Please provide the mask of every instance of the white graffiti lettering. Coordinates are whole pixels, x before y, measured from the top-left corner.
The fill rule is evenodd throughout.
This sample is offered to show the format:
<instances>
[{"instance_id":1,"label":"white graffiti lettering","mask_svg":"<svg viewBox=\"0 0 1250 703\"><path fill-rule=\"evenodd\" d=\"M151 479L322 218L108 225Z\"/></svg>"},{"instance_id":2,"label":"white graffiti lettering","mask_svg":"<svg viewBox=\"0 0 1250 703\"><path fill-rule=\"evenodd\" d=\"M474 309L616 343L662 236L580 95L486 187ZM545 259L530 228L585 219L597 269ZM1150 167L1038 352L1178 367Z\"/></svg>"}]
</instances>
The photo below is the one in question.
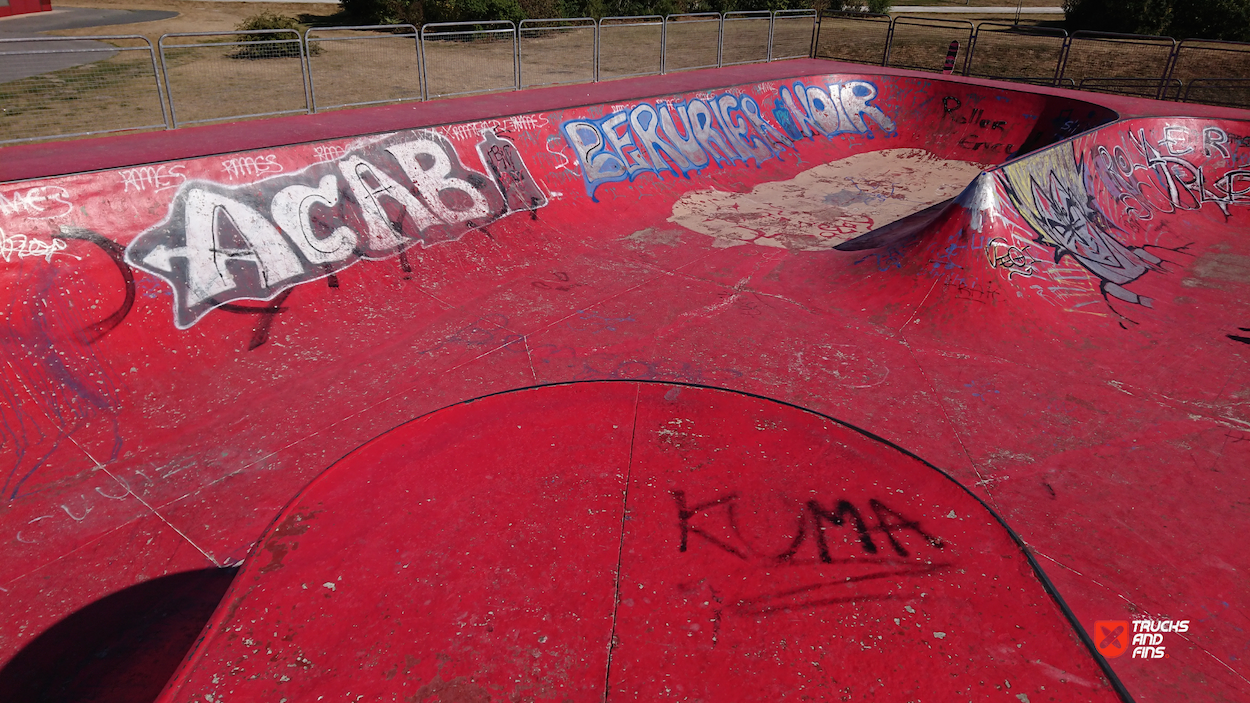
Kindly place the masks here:
<instances>
[{"instance_id":1,"label":"white graffiti lettering","mask_svg":"<svg viewBox=\"0 0 1250 703\"><path fill-rule=\"evenodd\" d=\"M9 235L0 227L0 258L7 262L12 262L14 258L21 259L35 257L42 258L50 264L54 255L64 252L67 247L66 241L61 239L54 239L46 241L20 234Z\"/></svg>"},{"instance_id":2,"label":"white graffiti lettering","mask_svg":"<svg viewBox=\"0 0 1250 703\"><path fill-rule=\"evenodd\" d=\"M317 162L331 161L342 157L346 152L344 147L333 145L318 145L313 148L314 157Z\"/></svg>"},{"instance_id":3,"label":"white graffiti lettering","mask_svg":"<svg viewBox=\"0 0 1250 703\"><path fill-rule=\"evenodd\" d=\"M252 178L274 173L279 173L284 170L282 165L277 163L276 155L272 153L256 156L237 157L221 161L222 166L232 181L241 178Z\"/></svg>"},{"instance_id":4,"label":"white graffiti lettering","mask_svg":"<svg viewBox=\"0 0 1250 703\"><path fill-rule=\"evenodd\" d=\"M1212 175L1210 163L1195 163L1198 157L1215 158L1217 154L1227 161L1229 137L1222 128L1206 126L1196 134L1185 126L1165 126L1161 138L1153 141L1143 128L1127 134L1127 146L1098 147L1095 161L1125 213L1141 220L1149 220L1157 213L1197 210L1211 202L1227 217L1231 216L1230 206L1250 203L1250 169L1236 168Z\"/></svg>"},{"instance_id":5,"label":"white graffiti lettering","mask_svg":"<svg viewBox=\"0 0 1250 703\"><path fill-rule=\"evenodd\" d=\"M272 176L252 184L231 186L205 181L189 181L174 199L168 219L140 235L126 248L125 257L130 265L166 280L174 291L176 327L186 330L213 309L234 300L270 300L292 286L327 276L362 259L387 259L416 244L427 246L455 240L512 212L545 206L548 200L531 177L512 141L486 128L476 149L488 174L465 168L450 141L436 132L418 131L397 134L344 153L337 161L319 163L292 175ZM257 172L249 165L236 167L238 175Z\"/></svg>"},{"instance_id":6,"label":"white graffiti lettering","mask_svg":"<svg viewBox=\"0 0 1250 703\"><path fill-rule=\"evenodd\" d=\"M68 191L58 186L38 186L24 190L16 190L9 193L0 193L0 214L9 216L20 215L30 219L50 219L66 215L72 211L74 205L70 201Z\"/></svg>"},{"instance_id":7,"label":"white graffiti lettering","mask_svg":"<svg viewBox=\"0 0 1250 703\"><path fill-rule=\"evenodd\" d=\"M985 254L991 266L995 268L1000 268L1007 271L1009 280L1015 276L1032 277L1036 272L1035 264L1040 262L1027 247L1014 246L1003 237L994 237L987 242L984 248Z\"/></svg>"},{"instance_id":8,"label":"white graffiti lettering","mask_svg":"<svg viewBox=\"0 0 1250 703\"><path fill-rule=\"evenodd\" d=\"M178 187L186 180L182 163L172 165L146 166L123 170L119 172L124 188L124 192L136 191L144 192L150 188L156 192Z\"/></svg>"}]
</instances>

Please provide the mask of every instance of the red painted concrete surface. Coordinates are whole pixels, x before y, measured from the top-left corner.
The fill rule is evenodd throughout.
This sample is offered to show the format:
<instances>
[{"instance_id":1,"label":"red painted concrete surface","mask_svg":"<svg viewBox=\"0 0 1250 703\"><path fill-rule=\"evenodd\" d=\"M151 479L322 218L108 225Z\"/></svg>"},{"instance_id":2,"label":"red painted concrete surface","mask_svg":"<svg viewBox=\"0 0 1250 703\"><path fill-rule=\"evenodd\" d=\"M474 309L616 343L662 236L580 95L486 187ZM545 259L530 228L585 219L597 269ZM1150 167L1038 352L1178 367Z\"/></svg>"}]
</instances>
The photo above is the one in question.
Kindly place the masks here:
<instances>
[{"instance_id":1,"label":"red painted concrete surface","mask_svg":"<svg viewBox=\"0 0 1250 703\"><path fill-rule=\"evenodd\" d=\"M37 12L41 12L52 11L51 0L10 0L7 4L0 7L0 17L12 16Z\"/></svg>"},{"instance_id":2,"label":"red painted concrete surface","mask_svg":"<svg viewBox=\"0 0 1250 703\"><path fill-rule=\"evenodd\" d=\"M297 676L254 668L275 692L355 685L330 675L351 669L382 690L474 700L640 697L727 700L726 679L752 671L762 695L861 700L1094 700L1111 695L1143 701L1246 699L1246 561L1247 371L1246 121L1230 110L1189 117L1123 117L1175 106L1056 91L1027 92L980 82L796 61L790 74L731 84L718 72L681 95L578 103L572 94L537 91L534 102L566 100L567 106L471 122L116 168L0 186L4 250L3 478L0 658L9 660L57 622L109 595L162 575L241 563L268 531L226 598L238 614L276 603L302 611L282 652L325 651ZM870 500L887 506L947 547L906 530L905 556L841 555L855 565L783 567L784 543L811 550L821 529L854 548L851 513L831 518L843 497L863 516L878 552L894 549ZM230 701L228 683L204 685L254 645L230 636L231 613L222 609L167 699ZM682 525L673 490L695 505L737 493L749 559L719 548L727 534L690 537L687 553L672 551ZM848 600L811 608L761 609L797 588L865 574L897 556L897 574L855 582ZM686 590L699 580L730 595L717 618L741 622L711 647L685 626L713 616ZM544 611L570 625L545 634L566 649L559 665L530 642ZM349 548L424 550L406 574ZM604 379L690 384L746 393L632 384L579 384L463 401L534 386ZM664 456L664 422L694 421L689 451ZM297 539L285 533L317 496L336 497ZM447 605L415 612L392 632L373 617L409 603ZM832 443L847 460L824 482L811 453ZM482 618L500 603L498 633L459 635ZM622 605L639 583L657 598L626 617ZM281 595L333 564L336 572L302 593ZM723 530L729 503L698 512ZM371 652L333 645L354 639L390 643ZM302 545L267 570L283 540ZM471 566L516 588L497 593ZM548 561L521 569L511 549ZM404 489L435 501L409 509L398 476Z\"/></svg>"},{"instance_id":3,"label":"red painted concrete surface","mask_svg":"<svg viewBox=\"0 0 1250 703\"><path fill-rule=\"evenodd\" d=\"M836 422L794 407L731 392L654 383L598 381L511 392L443 410L397 428L341 460L288 507L243 569L199 649L164 700L351 699L354 692L396 700L586 700L600 697L646 700L831 700L863 698L961 700L1023 695L1031 700L1118 701L1090 654L1026 563L1022 550L984 505L952 480L908 454Z\"/></svg>"}]
</instances>

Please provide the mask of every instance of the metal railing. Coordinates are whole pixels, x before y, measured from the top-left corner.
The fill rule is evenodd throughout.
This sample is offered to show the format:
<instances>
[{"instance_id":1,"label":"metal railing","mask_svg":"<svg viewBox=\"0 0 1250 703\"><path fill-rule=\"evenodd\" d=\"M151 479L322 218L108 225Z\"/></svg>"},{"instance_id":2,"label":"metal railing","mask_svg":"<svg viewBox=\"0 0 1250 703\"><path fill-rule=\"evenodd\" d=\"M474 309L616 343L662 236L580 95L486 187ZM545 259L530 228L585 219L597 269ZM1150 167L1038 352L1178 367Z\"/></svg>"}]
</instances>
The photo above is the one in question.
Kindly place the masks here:
<instances>
[{"instance_id":1,"label":"metal railing","mask_svg":"<svg viewBox=\"0 0 1250 703\"><path fill-rule=\"evenodd\" d=\"M628 17L605 17L599 20L599 54L597 62L597 74L600 79L663 74L665 65L664 46L665 21L662 15ZM653 68L644 66L641 71L634 49L645 44L654 44L656 61Z\"/></svg>"},{"instance_id":2,"label":"metal railing","mask_svg":"<svg viewBox=\"0 0 1250 703\"><path fill-rule=\"evenodd\" d=\"M44 139L50 134L60 137L73 137L143 129L171 127L162 92L156 55L150 40L136 34L83 38L52 37L0 39L0 144Z\"/></svg>"},{"instance_id":3,"label":"metal railing","mask_svg":"<svg viewBox=\"0 0 1250 703\"><path fill-rule=\"evenodd\" d=\"M520 75L518 86L522 88L549 85L598 81L597 62L599 50L599 24L591 17L553 20L542 19L534 20L526 19L521 21L518 27L518 64ZM581 55L587 60L582 64L572 64L568 60L570 53L575 56ZM530 55L526 48L532 45L534 50L530 67L526 65L526 56ZM526 80L531 75L542 76L551 80ZM583 69L580 73L575 69L579 67Z\"/></svg>"},{"instance_id":4,"label":"metal railing","mask_svg":"<svg viewBox=\"0 0 1250 703\"><path fill-rule=\"evenodd\" d=\"M1081 79L1075 87L1079 90L1157 99L1177 99L1181 95L1183 87L1180 81L1173 79L1111 77L1113 78L1087 77ZM1068 78L1064 80L1072 81L1074 79Z\"/></svg>"},{"instance_id":5,"label":"metal railing","mask_svg":"<svg viewBox=\"0 0 1250 703\"><path fill-rule=\"evenodd\" d=\"M664 19L662 73L677 71L720 67L722 59L723 21L721 15L715 12L668 15Z\"/></svg>"},{"instance_id":6,"label":"metal railing","mask_svg":"<svg viewBox=\"0 0 1250 703\"><path fill-rule=\"evenodd\" d=\"M737 11L723 14L720 44L720 66L726 66L765 62L770 61L773 33L773 14L767 11Z\"/></svg>"},{"instance_id":7,"label":"metal railing","mask_svg":"<svg viewBox=\"0 0 1250 703\"><path fill-rule=\"evenodd\" d=\"M244 32L206 32L165 34L158 42L163 77L169 103L170 123L175 128L183 125L226 120L278 115L312 111L306 55L301 35L296 30L256 30ZM205 75L213 76L217 91L206 95L198 88ZM223 37L222 41L187 42L192 38ZM253 36L272 36L274 39L245 39Z\"/></svg>"},{"instance_id":8,"label":"metal railing","mask_svg":"<svg viewBox=\"0 0 1250 703\"><path fill-rule=\"evenodd\" d=\"M819 14L814 10L777 10L773 14L769 45L769 61L785 60L811 57L819 18Z\"/></svg>"},{"instance_id":9,"label":"metal railing","mask_svg":"<svg viewBox=\"0 0 1250 703\"><path fill-rule=\"evenodd\" d=\"M315 112L327 109L424 99L424 91L421 79L421 49L417 27L410 24L348 26L307 29L304 34L308 66L308 79L311 110Z\"/></svg>"},{"instance_id":10,"label":"metal railing","mask_svg":"<svg viewBox=\"0 0 1250 703\"><path fill-rule=\"evenodd\" d=\"M1250 43L1186 39L1180 43L1169 37L1076 31L1070 35L1065 30L991 22L978 23L965 53L968 23L962 21L835 11L822 12L813 41L813 57L934 72L942 71L947 40L959 41L964 60L956 64L954 74L1047 86L1071 88L1164 100L1197 101L1233 107L1250 108ZM1219 94L1217 86L1228 88Z\"/></svg>"},{"instance_id":11,"label":"metal railing","mask_svg":"<svg viewBox=\"0 0 1250 703\"><path fill-rule=\"evenodd\" d=\"M1197 78L1191 80L1185 85L1183 94L1180 100L1187 103L1194 102L1231 107L1250 107L1250 78Z\"/></svg>"},{"instance_id":12,"label":"metal railing","mask_svg":"<svg viewBox=\"0 0 1250 703\"><path fill-rule=\"evenodd\" d=\"M1166 88L1166 80L1177 45L1176 41L1169 37L1078 31L1068 37L1068 47L1059 74L1060 78L1071 78L1079 84L1088 79L1106 80L1115 79L1153 80L1153 93L1143 84L1125 83L1125 94L1162 99ZM1097 83L1102 86L1111 83Z\"/></svg>"},{"instance_id":13,"label":"metal railing","mask_svg":"<svg viewBox=\"0 0 1250 703\"><path fill-rule=\"evenodd\" d=\"M1226 86L1233 90L1233 94L1222 96L1209 92L1210 97L1220 101L1211 104L1223 104L1232 99L1235 105L1250 107L1250 97L1239 87L1238 81L1250 78L1250 44L1222 41L1186 39L1179 42L1173 56L1168 78L1178 80L1187 85L1197 81L1208 91L1216 85L1216 80L1234 80Z\"/></svg>"},{"instance_id":14,"label":"metal railing","mask_svg":"<svg viewBox=\"0 0 1250 703\"><path fill-rule=\"evenodd\" d=\"M851 12L824 12L820 18L814 42L814 56L849 62L885 66L892 39L893 23L889 15L882 14Z\"/></svg>"},{"instance_id":15,"label":"metal railing","mask_svg":"<svg viewBox=\"0 0 1250 703\"><path fill-rule=\"evenodd\" d=\"M425 99L520 89L519 53L516 24L507 20L496 21L431 23L422 26L420 32L420 45L422 58L422 84L425 88ZM438 83L431 83L430 76L431 71L440 79Z\"/></svg>"},{"instance_id":16,"label":"metal railing","mask_svg":"<svg viewBox=\"0 0 1250 703\"><path fill-rule=\"evenodd\" d=\"M957 55L954 73L964 74L968 49L972 43L974 27L970 21L960 20L932 19L900 16L894 18L890 45L886 51L885 65L890 67L939 72L943 71L948 49L956 42ZM900 35L905 41L899 41Z\"/></svg>"},{"instance_id":17,"label":"metal railing","mask_svg":"<svg viewBox=\"0 0 1250 703\"><path fill-rule=\"evenodd\" d=\"M986 22L978 25L965 63L965 75L1047 85L1058 85L1064 57L1067 47L1068 34L1064 29Z\"/></svg>"},{"instance_id":18,"label":"metal railing","mask_svg":"<svg viewBox=\"0 0 1250 703\"><path fill-rule=\"evenodd\" d=\"M461 95L769 61L810 56L818 18L814 11L752 11L687 15L587 18L460 23L406 24L310 28L300 35L295 29L164 34L155 44L142 36L44 37L0 42L0 143L80 136L107 132L179 127L185 125ZM93 104L90 110L62 110L60 103L71 100L75 106Z\"/></svg>"},{"instance_id":19,"label":"metal railing","mask_svg":"<svg viewBox=\"0 0 1250 703\"><path fill-rule=\"evenodd\" d=\"M0 39L0 144L193 124L526 88L812 56L941 72L950 41L959 41L955 74L1034 84L1250 108L1250 44L1078 32L986 22L974 27L968 22L858 13L778 10L679 15L482 22L313 28L301 35L293 30L166 34L155 44L140 35Z\"/></svg>"}]
</instances>

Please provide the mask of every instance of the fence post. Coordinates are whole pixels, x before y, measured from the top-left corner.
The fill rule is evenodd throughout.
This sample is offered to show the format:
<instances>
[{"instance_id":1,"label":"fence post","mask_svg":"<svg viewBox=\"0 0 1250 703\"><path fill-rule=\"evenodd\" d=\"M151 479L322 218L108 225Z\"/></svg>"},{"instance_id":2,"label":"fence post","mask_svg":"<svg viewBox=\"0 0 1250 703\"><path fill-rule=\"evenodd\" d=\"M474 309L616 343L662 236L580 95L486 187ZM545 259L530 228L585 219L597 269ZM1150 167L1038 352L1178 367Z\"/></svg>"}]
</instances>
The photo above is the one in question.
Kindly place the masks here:
<instances>
[{"instance_id":1,"label":"fence post","mask_svg":"<svg viewBox=\"0 0 1250 703\"><path fill-rule=\"evenodd\" d=\"M895 24L897 21L897 17L891 19L887 33L885 50L883 54L882 65L884 67L888 66L892 48L892 41L894 33Z\"/></svg>"},{"instance_id":2,"label":"fence post","mask_svg":"<svg viewBox=\"0 0 1250 703\"><path fill-rule=\"evenodd\" d=\"M309 101L311 114L317 114L317 108L315 90L315 86L311 69L311 48L309 42L309 33L313 31L313 28L306 29L302 36L303 42L303 46L306 47L309 58L307 76L307 90Z\"/></svg>"},{"instance_id":3,"label":"fence post","mask_svg":"<svg viewBox=\"0 0 1250 703\"><path fill-rule=\"evenodd\" d=\"M665 75L667 71L666 58L667 36L667 17L663 17L660 26L661 30L660 53L660 75Z\"/></svg>"},{"instance_id":4,"label":"fence post","mask_svg":"<svg viewBox=\"0 0 1250 703\"><path fill-rule=\"evenodd\" d=\"M1165 99L1167 87L1172 77L1178 60L1180 48L1180 43L1173 39L1174 45L1168 59L1160 89L1157 99ZM1180 97L1178 91L1178 99Z\"/></svg>"},{"instance_id":5,"label":"fence post","mask_svg":"<svg viewBox=\"0 0 1250 703\"><path fill-rule=\"evenodd\" d=\"M426 55L424 41L425 29L428 23L420 26L418 30L419 73L419 78L421 89L421 101L428 101L428 82L426 60Z\"/></svg>"},{"instance_id":6,"label":"fence post","mask_svg":"<svg viewBox=\"0 0 1250 703\"><path fill-rule=\"evenodd\" d=\"M823 17L823 12L817 14L814 20L811 44L809 51L809 58L815 58L821 24L821 20Z\"/></svg>"},{"instance_id":7,"label":"fence post","mask_svg":"<svg viewBox=\"0 0 1250 703\"><path fill-rule=\"evenodd\" d=\"M717 60L716 67L718 68L722 67L723 61L724 38L725 28L725 13L719 13L718 22Z\"/></svg>"},{"instance_id":8,"label":"fence post","mask_svg":"<svg viewBox=\"0 0 1250 703\"><path fill-rule=\"evenodd\" d=\"M769 28L767 44L767 62L772 62L773 58L774 34L775 28L776 12L771 12L769 19Z\"/></svg>"},{"instance_id":9,"label":"fence post","mask_svg":"<svg viewBox=\"0 0 1250 703\"><path fill-rule=\"evenodd\" d=\"M299 44L301 63L301 67L303 75L307 114L313 114L315 110L311 90L311 73L310 56L307 50L307 46L305 36L300 36L297 30L296 34L299 40Z\"/></svg>"},{"instance_id":10,"label":"fence post","mask_svg":"<svg viewBox=\"0 0 1250 703\"><path fill-rule=\"evenodd\" d=\"M1066 69L1066 65L1071 46L1071 35L1068 35L1064 40L1057 63L1053 86L1059 88L1062 84L1062 80Z\"/></svg>"},{"instance_id":11,"label":"fence post","mask_svg":"<svg viewBox=\"0 0 1250 703\"><path fill-rule=\"evenodd\" d=\"M973 61L976 47L979 37L981 28L984 22L977 24L968 48L965 55L963 76L969 76Z\"/></svg>"},{"instance_id":12,"label":"fence post","mask_svg":"<svg viewBox=\"0 0 1250 703\"><path fill-rule=\"evenodd\" d=\"M513 24L513 49L514 71L514 92L520 90L522 85L521 76L520 50L519 37L519 25Z\"/></svg>"},{"instance_id":13,"label":"fence post","mask_svg":"<svg viewBox=\"0 0 1250 703\"><path fill-rule=\"evenodd\" d=\"M161 73L167 100L169 107L169 119L170 129L174 129L178 127L176 112L169 84L168 70L166 58L164 50L164 41L170 35L164 34L158 40L158 47L160 55Z\"/></svg>"},{"instance_id":14,"label":"fence post","mask_svg":"<svg viewBox=\"0 0 1250 703\"><path fill-rule=\"evenodd\" d=\"M162 87L163 59L161 63L161 70L158 71L156 52L149 38L144 37L144 40L148 47L153 70L153 73L157 95L162 114L162 119L165 125L165 129L172 129L171 119L166 106L167 97Z\"/></svg>"}]
</instances>

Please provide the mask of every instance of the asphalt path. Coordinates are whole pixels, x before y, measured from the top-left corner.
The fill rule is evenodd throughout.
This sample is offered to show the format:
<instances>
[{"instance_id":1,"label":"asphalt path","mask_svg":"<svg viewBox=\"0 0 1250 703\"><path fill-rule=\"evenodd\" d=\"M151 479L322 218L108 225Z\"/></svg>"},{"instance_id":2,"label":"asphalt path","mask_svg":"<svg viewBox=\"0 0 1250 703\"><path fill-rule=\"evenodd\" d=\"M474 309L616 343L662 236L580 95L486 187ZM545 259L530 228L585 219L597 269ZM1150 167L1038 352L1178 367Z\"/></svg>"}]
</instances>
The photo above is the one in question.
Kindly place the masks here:
<instances>
[{"instance_id":1,"label":"asphalt path","mask_svg":"<svg viewBox=\"0 0 1250 703\"><path fill-rule=\"evenodd\" d=\"M152 21L175 17L178 13L170 11L140 10L120 10L89 8L63 7L47 12L0 18L0 84L50 72L107 59L119 53L115 46L103 42L70 38L48 41L45 32Z\"/></svg>"}]
</instances>

